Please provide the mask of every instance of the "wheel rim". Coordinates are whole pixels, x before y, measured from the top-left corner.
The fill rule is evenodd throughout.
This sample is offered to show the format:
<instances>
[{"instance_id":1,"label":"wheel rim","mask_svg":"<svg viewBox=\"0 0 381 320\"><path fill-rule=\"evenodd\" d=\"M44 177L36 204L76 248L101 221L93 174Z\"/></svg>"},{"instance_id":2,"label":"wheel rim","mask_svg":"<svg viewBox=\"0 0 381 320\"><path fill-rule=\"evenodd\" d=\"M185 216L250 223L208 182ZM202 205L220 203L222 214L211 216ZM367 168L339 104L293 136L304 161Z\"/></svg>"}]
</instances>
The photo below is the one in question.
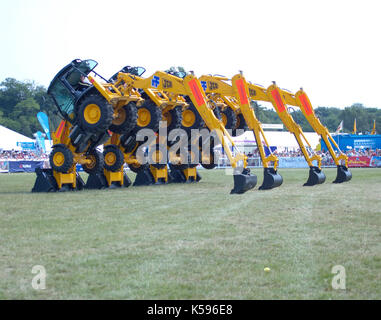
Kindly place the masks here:
<instances>
[{"instance_id":1,"label":"wheel rim","mask_svg":"<svg viewBox=\"0 0 381 320\"><path fill-rule=\"evenodd\" d=\"M126 112L123 107L122 109L120 109L118 113L116 118L112 121L112 124L117 125L117 126L123 124L125 122L127 115L126 116Z\"/></svg>"},{"instance_id":2,"label":"wheel rim","mask_svg":"<svg viewBox=\"0 0 381 320\"><path fill-rule=\"evenodd\" d=\"M193 111L189 110L185 110L183 113L182 118L182 125L185 127L190 127L194 125L196 118L196 117Z\"/></svg>"},{"instance_id":3,"label":"wheel rim","mask_svg":"<svg viewBox=\"0 0 381 320\"><path fill-rule=\"evenodd\" d=\"M59 167L63 165L65 160L65 157L63 153L62 152L58 152L54 154L53 158L53 162L55 166Z\"/></svg>"},{"instance_id":4,"label":"wheel rim","mask_svg":"<svg viewBox=\"0 0 381 320\"><path fill-rule=\"evenodd\" d=\"M151 121L151 115L148 109L144 108L140 108L138 111L138 117L137 122L138 126L143 127L147 126Z\"/></svg>"},{"instance_id":5,"label":"wheel rim","mask_svg":"<svg viewBox=\"0 0 381 320\"><path fill-rule=\"evenodd\" d=\"M109 166L111 166L115 164L116 160L116 154L113 152L108 152L105 157L105 163Z\"/></svg>"},{"instance_id":6,"label":"wheel rim","mask_svg":"<svg viewBox=\"0 0 381 320\"><path fill-rule=\"evenodd\" d=\"M240 116L238 116L237 119L236 123L236 127L237 129L240 125Z\"/></svg>"},{"instance_id":7,"label":"wheel rim","mask_svg":"<svg viewBox=\"0 0 381 320\"><path fill-rule=\"evenodd\" d=\"M172 114L171 116L170 112L168 112L163 115L163 120L167 122L167 127L169 127L172 121Z\"/></svg>"},{"instance_id":8,"label":"wheel rim","mask_svg":"<svg viewBox=\"0 0 381 320\"><path fill-rule=\"evenodd\" d=\"M101 111L99 106L95 104L90 104L86 106L84 110L84 117L87 123L91 124L95 124L96 123L100 120L101 116Z\"/></svg>"},{"instance_id":9,"label":"wheel rim","mask_svg":"<svg viewBox=\"0 0 381 320\"><path fill-rule=\"evenodd\" d=\"M227 122L227 117L223 112L221 115L222 121L224 126L226 126Z\"/></svg>"},{"instance_id":10,"label":"wheel rim","mask_svg":"<svg viewBox=\"0 0 381 320\"><path fill-rule=\"evenodd\" d=\"M91 162L86 164L86 167L90 169L93 169L94 168L96 164L96 160L95 156L91 155L89 157L88 155L88 160L92 161Z\"/></svg>"}]
</instances>

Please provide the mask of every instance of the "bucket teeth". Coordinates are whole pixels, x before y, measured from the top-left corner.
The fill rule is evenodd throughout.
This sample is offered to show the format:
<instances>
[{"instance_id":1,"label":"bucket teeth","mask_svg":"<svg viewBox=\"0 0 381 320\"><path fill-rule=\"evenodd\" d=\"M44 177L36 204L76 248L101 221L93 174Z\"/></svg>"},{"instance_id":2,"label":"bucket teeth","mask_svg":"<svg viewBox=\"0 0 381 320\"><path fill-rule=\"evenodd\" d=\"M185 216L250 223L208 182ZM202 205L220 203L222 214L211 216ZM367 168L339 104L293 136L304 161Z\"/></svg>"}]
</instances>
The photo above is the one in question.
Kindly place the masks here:
<instances>
[{"instance_id":1,"label":"bucket teeth","mask_svg":"<svg viewBox=\"0 0 381 320\"><path fill-rule=\"evenodd\" d=\"M283 179L281 175L273 168L264 168L264 173L263 182L261 186L260 185L259 190L266 190L278 187L283 183Z\"/></svg>"},{"instance_id":2,"label":"bucket teeth","mask_svg":"<svg viewBox=\"0 0 381 320\"><path fill-rule=\"evenodd\" d=\"M306 186L311 186L324 183L326 179L326 177L324 173L320 168L315 166L311 166L309 172L309 176L307 182L303 185Z\"/></svg>"},{"instance_id":3,"label":"bucket teeth","mask_svg":"<svg viewBox=\"0 0 381 320\"><path fill-rule=\"evenodd\" d=\"M337 174L336 179L332 182L335 183L342 183L351 180L352 176L352 174L345 165L338 165L337 168Z\"/></svg>"}]
</instances>

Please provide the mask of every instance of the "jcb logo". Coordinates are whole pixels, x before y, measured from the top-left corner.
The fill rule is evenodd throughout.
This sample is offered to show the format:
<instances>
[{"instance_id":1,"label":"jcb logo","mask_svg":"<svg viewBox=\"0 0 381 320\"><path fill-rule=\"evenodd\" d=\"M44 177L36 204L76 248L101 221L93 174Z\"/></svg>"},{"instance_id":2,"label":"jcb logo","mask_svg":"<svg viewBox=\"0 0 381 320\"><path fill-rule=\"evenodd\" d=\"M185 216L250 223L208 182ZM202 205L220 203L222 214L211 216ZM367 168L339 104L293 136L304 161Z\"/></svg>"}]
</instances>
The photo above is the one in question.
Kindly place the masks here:
<instances>
[{"instance_id":1,"label":"jcb logo","mask_svg":"<svg viewBox=\"0 0 381 320\"><path fill-rule=\"evenodd\" d=\"M249 95L252 97L256 95L256 91L253 89L249 88Z\"/></svg>"},{"instance_id":2,"label":"jcb logo","mask_svg":"<svg viewBox=\"0 0 381 320\"><path fill-rule=\"evenodd\" d=\"M214 82L209 82L209 90L214 90L218 89L218 84Z\"/></svg>"},{"instance_id":3,"label":"jcb logo","mask_svg":"<svg viewBox=\"0 0 381 320\"><path fill-rule=\"evenodd\" d=\"M172 82L168 80L163 79L163 88L165 89L169 88L172 88Z\"/></svg>"}]
</instances>

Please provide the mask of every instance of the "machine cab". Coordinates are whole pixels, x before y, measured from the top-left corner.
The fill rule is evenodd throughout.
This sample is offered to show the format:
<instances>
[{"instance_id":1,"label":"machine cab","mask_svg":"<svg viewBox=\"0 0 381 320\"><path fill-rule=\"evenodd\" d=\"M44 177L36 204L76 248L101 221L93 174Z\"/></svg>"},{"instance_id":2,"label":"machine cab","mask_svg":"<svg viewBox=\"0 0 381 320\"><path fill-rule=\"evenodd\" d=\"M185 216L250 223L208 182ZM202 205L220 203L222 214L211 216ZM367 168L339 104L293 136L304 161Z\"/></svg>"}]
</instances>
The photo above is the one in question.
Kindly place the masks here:
<instances>
[{"instance_id":1,"label":"machine cab","mask_svg":"<svg viewBox=\"0 0 381 320\"><path fill-rule=\"evenodd\" d=\"M48 89L48 93L53 99L59 111L63 117L65 119L72 123L74 119L74 105L86 90L93 86L89 83L83 82L89 73L99 64L93 60L83 60L77 59L74 60L57 74L52 81Z\"/></svg>"},{"instance_id":2,"label":"machine cab","mask_svg":"<svg viewBox=\"0 0 381 320\"><path fill-rule=\"evenodd\" d=\"M126 66L112 76L108 81L114 83L117 79L119 73L126 73L138 76L139 77L141 77L144 73L147 70L143 67L138 67Z\"/></svg>"}]
</instances>

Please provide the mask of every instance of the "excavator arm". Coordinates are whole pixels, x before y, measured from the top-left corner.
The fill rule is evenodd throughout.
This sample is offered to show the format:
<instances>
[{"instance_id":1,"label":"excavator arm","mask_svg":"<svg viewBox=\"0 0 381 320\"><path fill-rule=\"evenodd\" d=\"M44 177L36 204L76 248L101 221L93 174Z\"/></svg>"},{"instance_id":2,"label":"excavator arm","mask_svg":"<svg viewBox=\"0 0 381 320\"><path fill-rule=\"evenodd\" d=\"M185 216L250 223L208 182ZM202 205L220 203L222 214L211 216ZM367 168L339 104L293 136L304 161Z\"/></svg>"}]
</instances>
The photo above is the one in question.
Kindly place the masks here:
<instances>
[{"instance_id":1,"label":"excavator arm","mask_svg":"<svg viewBox=\"0 0 381 320\"><path fill-rule=\"evenodd\" d=\"M305 117L315 132L321 136L327 146L330 153L337 167L337 176L333 183L340 183L345 182L350 180L352 176L351 172L348 169L348 156L343 153L332 137L328 130L320 121L315 114L308 96L301 88L296 94L283 90L279 90L279 92L284 98L285 102L289 105L291 105L299 107ZM332 146L332 144L336 147L340 154L337 155Z\"/></svg>"},{"instance_id":2,"label":"excavator arm","mask_svg":"<svg viewBox=\"0 0 381 320\"><path fill-rule=\"evenodd\" d=\"M314 152L308 151L304 144L304 141L308 146L310 150L312 150L311 146L304 134L301 128L294 120L287 110L287 103L284 96L282 96L281 91L276 85L275 83L266 89L260 86L245 82L244 82L247 86L250 98L256 101L264 101L272 103L275 110L285 126L295 137L299 146L310 168L308 181L303 185L310 186L323 183L326 179L325 175L321 169L321 157ZM316 160L318 164L317 166L312 165L314 160Z\"/></svg>"},{"instance_id":3,"label":"excavator arm","mask_svg":"<svg viewBox=\"0 0 381 320\"><path fill-rule=\"evenodd\" d=\"M188 96L191 100L200 115L209 129L215 132L219 140L222 145L231 165L235 169L234 180L234 187L231 193L243 193L255 187L257 180L256 175L250 175L247 166L247 157L238 151L233 140L222 123L215 115L212 108L209 104L201 85L199 79L192 74L188 75L183 79L165 72L159 71L148 78L142 78L128 74L122 75L127 88L154 89L169 93L175 96ZM229 142L237 153L234 156L230 149Z\"/></svg>"},{"instance_id":4,"label":"excavator arm","mask_svg":"<svg viewBox=\"0 0 381 320\"><path fill-rule=\"evenodd\" d=\"M283 181L282 177L277 172L278 158L272 153L264 133L260 122L257 118L253 109L251 108L248 97L248 89L242 75L235 76L231 81L232 85L225 82L229 78L220 77L216 77L208 75L199 77L199 80L205 82L205 91L210 99L221 99L233 110L240 110L249 128L253 132L264 168L264 176L263 183L259 189L270 189L281 185ZM266 156L262 139L270 151L270 155ZM273 168L269 167L272 161L274 164Z\"/></svg>"}]
</instances>

